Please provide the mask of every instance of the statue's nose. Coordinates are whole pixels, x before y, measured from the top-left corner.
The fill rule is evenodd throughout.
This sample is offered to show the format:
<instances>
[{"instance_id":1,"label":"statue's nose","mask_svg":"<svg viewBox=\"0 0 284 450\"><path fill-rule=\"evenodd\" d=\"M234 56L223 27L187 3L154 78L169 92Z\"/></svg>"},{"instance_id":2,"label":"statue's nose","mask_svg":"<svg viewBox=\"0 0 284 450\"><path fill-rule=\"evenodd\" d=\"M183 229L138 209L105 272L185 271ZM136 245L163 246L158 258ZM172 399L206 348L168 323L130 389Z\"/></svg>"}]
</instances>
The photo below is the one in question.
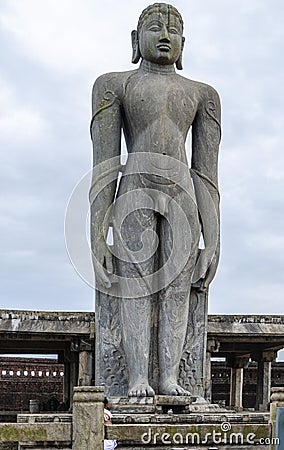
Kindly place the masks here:
<instances>
[{"instance_id":1,"label":"statue's nose","mask_svg":"<svg viewBox=\"0 0 284 450\"><path fill-rule=\"evenodd\" d=\"M169 34L167 29L166 25L164 25L161 31L161 35L160 36L159 41L164 42L170 42Z\"/></svg>"}]
</instances>

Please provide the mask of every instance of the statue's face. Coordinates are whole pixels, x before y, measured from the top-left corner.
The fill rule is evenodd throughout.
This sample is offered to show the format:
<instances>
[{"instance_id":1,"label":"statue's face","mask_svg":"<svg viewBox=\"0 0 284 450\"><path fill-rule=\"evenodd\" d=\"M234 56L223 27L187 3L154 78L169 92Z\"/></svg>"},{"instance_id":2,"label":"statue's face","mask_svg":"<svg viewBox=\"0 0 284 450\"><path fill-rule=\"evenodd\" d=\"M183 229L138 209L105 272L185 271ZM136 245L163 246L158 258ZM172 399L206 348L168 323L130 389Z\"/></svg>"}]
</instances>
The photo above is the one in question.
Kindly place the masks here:
<instances>
[{"instance_id":1,"label":"statue's face","mask_svg":"<svg viewBox=\"0 0 284 450\"><path fill-rule=\"evenodd\" d=\"M182 26L177 16L172 13L162 13L158 11L153 11L143 22L139 35L139 47L142 58L148 61L163 65L174 64L178 59L182 51L183 40L182 35Z\"/></svg>"}]
</instances>

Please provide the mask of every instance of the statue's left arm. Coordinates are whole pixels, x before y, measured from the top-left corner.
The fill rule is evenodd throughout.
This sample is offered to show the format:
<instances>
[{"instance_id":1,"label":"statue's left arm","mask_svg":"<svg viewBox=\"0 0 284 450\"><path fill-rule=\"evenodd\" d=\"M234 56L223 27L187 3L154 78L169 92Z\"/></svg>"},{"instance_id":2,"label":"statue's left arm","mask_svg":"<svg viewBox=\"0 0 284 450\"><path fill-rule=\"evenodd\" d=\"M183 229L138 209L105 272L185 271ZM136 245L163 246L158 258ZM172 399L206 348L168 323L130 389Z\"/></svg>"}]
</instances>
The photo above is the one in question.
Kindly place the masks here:
<instances>
[{"instance_id":1,"label":"statue's left arm","mask_svg":"<svg viewBox=\"0 0 284 450\"><path fill-rule=\"evenodd\" d=\"M220 198L218 186L218 159L219 147L221 136L221 113L220 100L218 94L212 87L206 85L202 85L201 96L195 118L192 127L192 156L191 169L202 228L204 247L201 251L194 272L192 281L206 289L214 277L217 269L220 253L220 207L219 209Z\"/></svg>"}]
</instances>

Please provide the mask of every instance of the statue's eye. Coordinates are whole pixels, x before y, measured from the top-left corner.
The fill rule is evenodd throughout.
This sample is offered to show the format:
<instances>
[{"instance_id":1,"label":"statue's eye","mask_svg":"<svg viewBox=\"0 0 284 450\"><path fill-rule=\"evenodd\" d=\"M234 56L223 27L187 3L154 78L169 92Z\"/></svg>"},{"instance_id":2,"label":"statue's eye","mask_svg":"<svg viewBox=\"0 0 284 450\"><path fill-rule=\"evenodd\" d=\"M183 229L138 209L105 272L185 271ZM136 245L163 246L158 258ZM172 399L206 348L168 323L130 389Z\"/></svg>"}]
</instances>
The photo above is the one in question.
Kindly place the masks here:
<instances>
[{"instance_id":1,"label":"statue's eye","mask_svg":"<svg viewBox=\"0 0 284 450\"><path fill-rule=\"evenodd\" d=\"M161 30L161 29L162 28L157 25L153 26L152 26L148 29L151 31L157 32Z\"/></svg>"},{"instance_id":2,"label":"statue's eye","mask_svg":"<svg viewBox=\"0 0 284 450\"><path fill-rule=\"evenodd\" d=\"M168 32L169 30L169 33L174 34L178 34L178 30L174 28L169 28Z\"/></svg>"}]
</instances>

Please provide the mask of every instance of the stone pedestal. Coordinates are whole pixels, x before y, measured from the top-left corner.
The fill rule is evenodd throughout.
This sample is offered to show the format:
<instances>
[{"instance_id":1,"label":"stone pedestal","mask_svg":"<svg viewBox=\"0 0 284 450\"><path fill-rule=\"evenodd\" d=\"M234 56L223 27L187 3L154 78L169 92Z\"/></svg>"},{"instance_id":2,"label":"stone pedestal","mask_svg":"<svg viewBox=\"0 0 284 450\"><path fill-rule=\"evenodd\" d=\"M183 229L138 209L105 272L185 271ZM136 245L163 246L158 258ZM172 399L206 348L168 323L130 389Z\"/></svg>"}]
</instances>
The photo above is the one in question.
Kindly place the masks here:
<instances>
[{"instance_id":1,"label":"stone pedestal","mask_svg":"<svg viewBox=\"0 0 284 450\"><path fill-rule=\"evenodd\" d=\"M104 392L104 387L99 387L86 386L84 387L74 387L73 408L73 450L103 450L104 428L103 406Z\"/></svg>"},{"instance_id":2,"label":"stone pedestal","mask_svg":"<svg viewBox=\"0 0 284 450\"><path fill-rule=\"evenodd\" d=\"M169 418L173 414L206 413L216 412L219 413L226 410L221 408L217 405L208 403L202 398L195 398L188 396L172 396L159 395L152 397L108 397L112 413L117 414L126 415L130 414L137 415L141 417L151 414L153 415L153 419L160 414L169 414Z\"/></svg>"},{"instance_id":3,"label":"stone pedestal","mask_svg":"<svg viewBox=\"0 0 284 450\"><path fill-rule=\"evenodd\" d=\"M243 450L256 449L270 450L265 440L270 438L269 414L246 412L239 413L222 410L208 413L205 408L195 412L190 411L183 413L170 412L166 413L145 414L125 413L113 414L113 424L108 427L108 439L117 439L119 443L118 448L122 450L179 450Z\"/></svg>"}]
</instances>

